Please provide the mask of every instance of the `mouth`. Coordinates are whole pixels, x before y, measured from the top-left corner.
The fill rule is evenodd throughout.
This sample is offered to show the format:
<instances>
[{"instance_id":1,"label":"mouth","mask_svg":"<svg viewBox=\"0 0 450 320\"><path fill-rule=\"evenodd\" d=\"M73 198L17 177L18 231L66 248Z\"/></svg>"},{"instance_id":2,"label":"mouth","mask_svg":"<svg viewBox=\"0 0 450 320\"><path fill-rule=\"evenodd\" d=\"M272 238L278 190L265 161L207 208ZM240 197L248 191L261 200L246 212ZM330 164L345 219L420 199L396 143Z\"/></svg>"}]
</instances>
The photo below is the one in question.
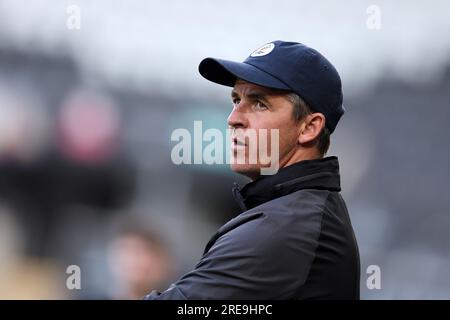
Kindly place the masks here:
<instances>
[{"instance_id":1,"label":"mouth","mask_svg":"<svg viewBox=\"0 0 450 320\"><path fill-rule=\"evenodd\" d=\"M232 140L233 147L246 147L247 145L246 143L240 140L236 137L233 137Z\"/></svg>"}]
</instances>

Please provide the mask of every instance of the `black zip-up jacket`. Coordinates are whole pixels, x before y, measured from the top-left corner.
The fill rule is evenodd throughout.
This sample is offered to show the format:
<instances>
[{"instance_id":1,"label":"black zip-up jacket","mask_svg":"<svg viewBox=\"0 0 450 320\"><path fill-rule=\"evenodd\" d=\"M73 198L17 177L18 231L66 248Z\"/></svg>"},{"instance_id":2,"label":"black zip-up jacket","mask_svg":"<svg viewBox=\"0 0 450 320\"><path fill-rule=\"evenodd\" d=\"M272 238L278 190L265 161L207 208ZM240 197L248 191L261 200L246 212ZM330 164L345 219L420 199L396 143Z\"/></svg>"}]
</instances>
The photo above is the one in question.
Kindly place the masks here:
<instances>
[{"instance_id":1,"label":"black zip-up jacket","mask_svg":"<svg viewBox=\"0 0 450 320\"><path fill-rule=\"evenodd\" d=\"M244 211L221 227L207 244L202 257L193 271L189 272L163 292L152 291L145 299L340 299L359 299L360 264L357 244L345 203L340 194L340 180L338 159L334 156L321 159L302 161L279 170L277 174L263 177L248 184L241 191L237 186L233 189L235 197Z\"/></svg>"}]
</instances>

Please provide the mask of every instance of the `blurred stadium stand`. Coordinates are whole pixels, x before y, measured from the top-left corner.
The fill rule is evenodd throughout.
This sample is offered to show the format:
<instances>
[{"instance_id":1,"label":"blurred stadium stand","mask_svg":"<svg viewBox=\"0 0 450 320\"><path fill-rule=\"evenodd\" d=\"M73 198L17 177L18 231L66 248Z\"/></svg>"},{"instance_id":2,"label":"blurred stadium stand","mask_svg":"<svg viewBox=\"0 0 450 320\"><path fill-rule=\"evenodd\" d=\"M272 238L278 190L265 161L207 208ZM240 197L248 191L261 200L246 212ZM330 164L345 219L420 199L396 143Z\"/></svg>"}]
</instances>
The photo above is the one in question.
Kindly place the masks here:
<instances>
[{"instance_id":1,"label":"blurred stadium stand","mask_svg":"<svg viewBox=\"0 0 450 320\"><path fill-rule=\"evenodd\" d=\"M246 183L245 179L232 173L224 166L210 167L206 165L176 166L170 160L172 130L179 127L192 128L192 120L203 120L207 126L225 128L229 90L201 81L196 69L200 58L213 55L242 60L250 49L273 38L288 38L327 50L343 74L347 112L332 138L331 153L341 158L343 189L360 247L362 266L362 299L450 298L450 281L445 272L450 268L449 248L450 206L448 179L450 175L450 149L448 139L450 88L450 40L434 41L430 35L449 34L448 3L440 1L425 8L405 2L396 5L381 1L385 21L383 32L370 33L365 26L367 2L354 2L351 10L330 2L325 12L319 5L296 2L295 6L308 6L308 15L299 20L288 2L280 5L278 14L266 0L249 21L236 21L234 26L219 17L217 11L233 9L233 4L221 4L219 10L208 4L201 8L179 1L157 8L132 2L125 7L119 4L94 7L86 1L77 1L84 13L83 28L70 39L65 28L65 3L57 5L42 0L25 8L11 1L0 1L0 261L1 298L87 298L112 297L118 285L108 263L108 249L116 235L115 227L128 220L144 221L166 239L168 251L173 255L174 269L168 283L193 267L209 238L220 225L239 212L231 193L232 182ZM66 267L72 264L80 265L82 272L82 292L71 292L65 287ZM372 264L380 265L382 272L382 290L367 290L365 269ZM273 15L280 25L262 25L260 17ZM241 34L247 24L263 28ZM297 20L312 28L290 28ZM336 36L323 37L326 30L335 30ZM204 30L204 19L213 26L211 30ZM164 20L170 12L179 20ZM424 61L429 47L433 56ZM407 25L410 18L419 25Z\"/></svg>"}]
</instances>

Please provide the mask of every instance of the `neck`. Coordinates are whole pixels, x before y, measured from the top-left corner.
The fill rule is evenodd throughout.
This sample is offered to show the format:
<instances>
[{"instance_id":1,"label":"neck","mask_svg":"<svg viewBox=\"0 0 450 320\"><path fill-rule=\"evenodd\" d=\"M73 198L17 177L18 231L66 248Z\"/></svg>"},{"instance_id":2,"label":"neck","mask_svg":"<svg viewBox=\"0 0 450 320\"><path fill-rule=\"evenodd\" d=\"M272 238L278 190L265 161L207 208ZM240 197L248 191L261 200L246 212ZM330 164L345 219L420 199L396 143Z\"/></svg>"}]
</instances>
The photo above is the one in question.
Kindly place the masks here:
<instances>
[{"instance_id":1,"label":"neck","mask_svg":"<svg viewBox=\"0 0 450 320\"><path fill-rule=\"evenodd\" d=\"M279 169L281 169L304 160L312 160L324 158L319 153L316 148L298 148L293 150L282 158L279 162ZM245 174L251 181L255 181L261 177L260 172L254 173L256 174L250 173Z\"/></svg>"},{"instance_id":2,"label":"neck","mask_svg":"<svg viewBox=\"0 0 450 320\"><path fill-rule=\"evenodd\" d=\"M284 161L280 161L280 169L291 165L298 162L305 160L313 160L318 159L323 157L318 153L317 148L313 148L301 149L300 148L296 150L290 155L288 155Z\"/></svg>"}]
</instances>

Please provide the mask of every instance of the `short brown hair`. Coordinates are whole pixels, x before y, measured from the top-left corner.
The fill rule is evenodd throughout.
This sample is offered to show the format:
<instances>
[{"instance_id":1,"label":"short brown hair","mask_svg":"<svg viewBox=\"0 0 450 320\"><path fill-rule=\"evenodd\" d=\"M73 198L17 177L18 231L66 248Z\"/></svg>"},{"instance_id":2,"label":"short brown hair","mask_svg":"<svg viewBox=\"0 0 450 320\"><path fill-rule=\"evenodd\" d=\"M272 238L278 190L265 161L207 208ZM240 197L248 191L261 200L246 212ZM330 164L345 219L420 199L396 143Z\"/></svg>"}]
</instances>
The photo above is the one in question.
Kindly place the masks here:
<instances>
[{"instance_id":1,"label":"short brown hair","mask_svg":"<svg viewBox=\"0 0 450 320\"><path fill-rule=\"evenodd\" d=\"M295 120L299 121L303 119L308 115L314 112L311 108L298 94L291 92L286 95L286 98L292 103L294 107L293 114ZM330 143L330 133L329 129L325 126L319 135L317 145L318 150L323 157L329 149Z\"/></svg>"}]
</instances>

